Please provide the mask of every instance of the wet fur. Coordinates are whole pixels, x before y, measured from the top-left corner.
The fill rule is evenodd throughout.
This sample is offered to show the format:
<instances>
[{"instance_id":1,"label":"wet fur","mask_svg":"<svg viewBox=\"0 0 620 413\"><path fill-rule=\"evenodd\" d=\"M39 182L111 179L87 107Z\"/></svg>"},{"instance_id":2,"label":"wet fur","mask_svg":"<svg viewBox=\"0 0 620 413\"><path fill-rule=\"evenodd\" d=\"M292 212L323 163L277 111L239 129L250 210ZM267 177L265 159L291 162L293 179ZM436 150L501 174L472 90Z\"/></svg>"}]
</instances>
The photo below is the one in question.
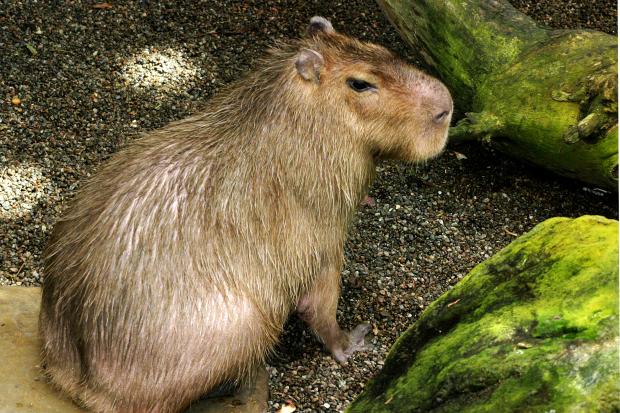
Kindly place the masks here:
<instances>
[{"instance_id":1,"label":"wet fur","mask_svg":"<svg viewBox=\"0 0 620 413\"><path fill-rule=\"evenodd\" d=\"M203 113L154 131L114 155L81 189L62 218L57 222L45 254L45 275L40 321L44 361L51 381L87 408L100 412L177 412L222 382L243 380L274 346L288 316L328 267L340 269L347 225L374 176L374 157L381 155L416 161L437 154L445 142L444 130L438 132L417 117L413 107L424 113L424 102L411 102L415 87L433 89L436 81L397 60L382 47L365 44L335 33L279 45L247 77L214 98ZM357 71L374 70L393 94L393 109L385 113L340 87L352 66ZM295 58L302 48L318 50L325 60L319 84L305 81L295 71ZM337 271L325 286L338 289Z\"/></svg>"}]
</instances>

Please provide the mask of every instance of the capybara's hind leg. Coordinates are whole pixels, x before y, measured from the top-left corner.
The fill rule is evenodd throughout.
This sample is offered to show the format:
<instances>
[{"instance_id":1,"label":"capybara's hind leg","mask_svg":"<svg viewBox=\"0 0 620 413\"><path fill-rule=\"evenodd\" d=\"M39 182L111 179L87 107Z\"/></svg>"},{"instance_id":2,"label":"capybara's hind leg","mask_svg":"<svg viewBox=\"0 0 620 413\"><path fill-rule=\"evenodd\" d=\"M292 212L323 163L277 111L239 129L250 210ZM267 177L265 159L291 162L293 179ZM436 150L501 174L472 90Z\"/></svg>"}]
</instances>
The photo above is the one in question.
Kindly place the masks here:
<instances>
[{"instance_id":1,"label":"capybara's hind leg","mask_svg":"<svg viewBox=\"0 0 620 413\"><path fill-rule=\"evenodd\" d=\"M69 397L75 400L79 399L80 384L81 380L81 364L77 348L69 336L68 328L54 323L49 317L44 308L42 308L39 320L39 331L42 342L42 367L47 377L54 386L67 393Z\"/></svg>"},{"instance_id":2,"label":"capybara's hind leg","mask_svg":"<svg viewBox=\"0 0 620 413\"><path fill-rule=\"evenodd\" d=\"M84 387L80 395L80 404L91 412L100 413L177 413L181 412L184 406L177 403L171 404L166 400L124 400L115 397L105 392L100 392Z\"/></svg>"}]
</instances>

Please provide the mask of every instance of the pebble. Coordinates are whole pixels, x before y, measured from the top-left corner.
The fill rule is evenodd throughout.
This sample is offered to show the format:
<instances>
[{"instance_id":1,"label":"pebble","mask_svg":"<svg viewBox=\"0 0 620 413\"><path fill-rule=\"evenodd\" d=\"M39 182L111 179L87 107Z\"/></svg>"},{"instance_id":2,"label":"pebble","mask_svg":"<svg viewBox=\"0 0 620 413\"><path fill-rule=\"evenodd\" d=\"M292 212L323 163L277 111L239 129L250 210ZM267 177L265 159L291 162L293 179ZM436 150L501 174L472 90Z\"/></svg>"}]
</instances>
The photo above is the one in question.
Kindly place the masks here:
<instances>
[{"instance_id":1,"label":"pebble","mask_svg":"<svg viewBox=\"0 0 620 413\"><path fill-rule=\"evenodd\" d=\"M578 28L598 30L612 34L617 34L617 2L614 0L593 0L589 1L581 0L547 0L543 1L535 0L510 0L511 4L520 11L527 14L539 22L552 28L567 29L573 29Z\"/></svg>"}]
</instances>

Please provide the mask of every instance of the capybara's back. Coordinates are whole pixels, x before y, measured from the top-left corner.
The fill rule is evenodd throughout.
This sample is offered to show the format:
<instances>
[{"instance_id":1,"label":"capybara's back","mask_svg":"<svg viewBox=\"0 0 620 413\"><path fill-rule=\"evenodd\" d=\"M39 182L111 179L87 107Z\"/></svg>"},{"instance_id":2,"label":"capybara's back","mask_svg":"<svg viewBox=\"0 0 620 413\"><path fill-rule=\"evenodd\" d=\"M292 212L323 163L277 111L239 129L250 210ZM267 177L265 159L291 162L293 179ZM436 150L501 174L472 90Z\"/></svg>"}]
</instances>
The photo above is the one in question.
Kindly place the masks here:
<instances>
[{"instance_id":1,"label":"capybara's back","mask_svg":"<svg viewBox=\"0 0 620 413\"><path fill-rule=\"evenodd\" d=\"M274 49L249 76L213 99L203 113L151 133L117 153L84 185L55 227L45 253L45 274L40 320L45 368L53 382L85 407L98 412L176 412L223 383L241 382L273 347L289 314L296 308L338 360L344 362L351 352L362 348L365 325L349 333L341 331L335 319L339 274L347 225L373 177L375 159L388 156L415 162L435 155L443 148L453 105L445 86L402 62L380 46L362 43L335 32L327 20L313 17L306 38Z\"/></svg>"}]
</instances>

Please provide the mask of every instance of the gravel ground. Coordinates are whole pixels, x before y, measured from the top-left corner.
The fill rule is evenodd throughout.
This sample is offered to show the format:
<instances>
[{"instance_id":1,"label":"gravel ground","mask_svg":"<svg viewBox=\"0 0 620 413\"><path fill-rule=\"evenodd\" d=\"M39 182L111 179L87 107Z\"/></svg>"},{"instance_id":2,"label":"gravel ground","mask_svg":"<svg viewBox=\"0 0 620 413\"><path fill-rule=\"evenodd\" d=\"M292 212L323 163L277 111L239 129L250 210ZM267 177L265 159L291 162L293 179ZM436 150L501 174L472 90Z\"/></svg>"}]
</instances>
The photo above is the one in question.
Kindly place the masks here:
<instances>
[{"instance_id":1,"label":"gravel ground","mask_svg":"<svg viewBox=\"0 0 620 413\"><path fill-rule=\"evenodd\" d=\"M510 2L518 9L540 22L554 28L574 29L577 28L598 30L613 34L617 34L617 2L614 0L547 0L543 1L533 0L511 0Z\"/></svg>"},{"instance_id":2,"label":"gravel ground","mask_svg":"<svg viewBox=\"0 0 620 413\"><path fill-rule=\"evenodd\" d=\"M213 93L251 68L251 62L276 40L298 36L312 14L329 17L337 29L365 40L381 43L408 59L414 58L373 2L286 1L125 1L97 8L90 2L3 1L0 10L0 237L0 284L39 285L41 277L40 253L51 227L81 180L94 172L97 166L124 143L147 131L198 111ZM337 366L300 322L292 319L269 366L272 410L290 399L303 412L342 410L363 388L365 382L381 367L386 351L400 333L436 298L463 277L471 268L547 217L594 214L618 218L617 197L522 165L479 145L451 147L441 157L413 170L397 163L380 164L379 177L371 192L377 206L360 208L347 248L339 319L346 329L366 320L372 322L374 351L354 356L348 367ZM512 1L515 5L539 20L558 27L590 27L616 33L616 3L611 1Z\"/></svg>"}]
</instances>

